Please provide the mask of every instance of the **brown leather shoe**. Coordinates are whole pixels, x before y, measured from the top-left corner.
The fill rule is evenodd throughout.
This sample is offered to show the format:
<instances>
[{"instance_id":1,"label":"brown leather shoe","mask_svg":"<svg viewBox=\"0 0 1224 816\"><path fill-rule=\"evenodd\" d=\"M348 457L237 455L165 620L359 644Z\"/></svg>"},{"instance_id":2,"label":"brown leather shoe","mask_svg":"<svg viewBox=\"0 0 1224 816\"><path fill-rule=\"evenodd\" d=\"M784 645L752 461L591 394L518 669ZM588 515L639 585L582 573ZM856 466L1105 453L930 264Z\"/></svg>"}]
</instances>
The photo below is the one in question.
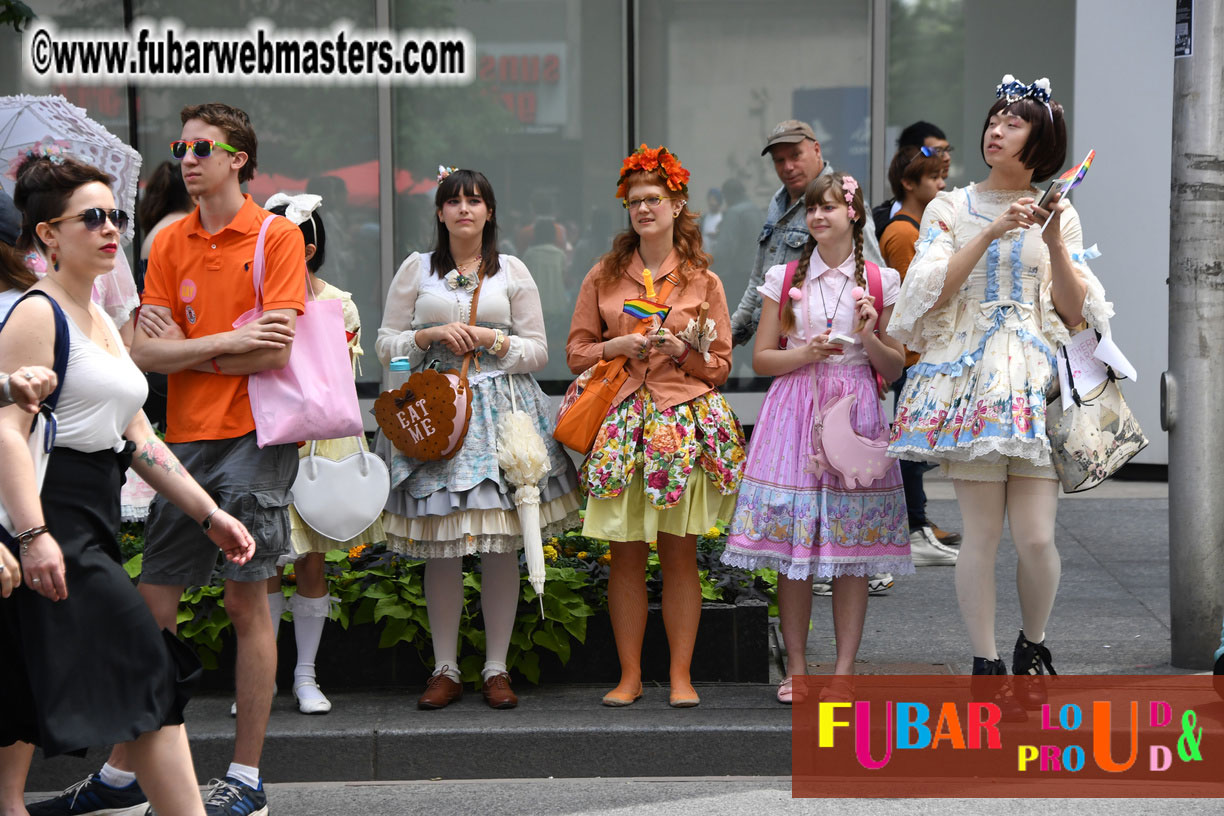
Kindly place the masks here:
<instances>
[{"instance_id":1,"label":"brown leather shoe","mask_svg":"<svg viewBox=\"0 0 1224 816\"><path fill-rule=\"evenodd\" d=\"M446 673L440 673L430 677L427 682L425 691L418 700L417 707L424 710L433 710L440 709L461 698L463 689L462 684L453 680Z\"/></svg>"},{"instance_id":2,"label":"brown leather shoe","mask_svg":"<svg viewBox=\"0 0 1224 816\"><path fill-rule=\"evenodd\" d=\"M494 709L510 709L516 707L519 700L510 687L510 676L503 672L494 675L484 682L482 689L482 693L488 705Z\"/></svg>"},{"instance_id":3,"label":"brown leather shoe","mask_svg":"<svg viewBox=\"0 0 1224 816\"><path fill-rule=\"evenodd\" d=\"M959 546L962 540L962 536L958 533L943 530L933 523L929 523L928 525L939 542L946 546Z\"/></svg>"}]
</instances>

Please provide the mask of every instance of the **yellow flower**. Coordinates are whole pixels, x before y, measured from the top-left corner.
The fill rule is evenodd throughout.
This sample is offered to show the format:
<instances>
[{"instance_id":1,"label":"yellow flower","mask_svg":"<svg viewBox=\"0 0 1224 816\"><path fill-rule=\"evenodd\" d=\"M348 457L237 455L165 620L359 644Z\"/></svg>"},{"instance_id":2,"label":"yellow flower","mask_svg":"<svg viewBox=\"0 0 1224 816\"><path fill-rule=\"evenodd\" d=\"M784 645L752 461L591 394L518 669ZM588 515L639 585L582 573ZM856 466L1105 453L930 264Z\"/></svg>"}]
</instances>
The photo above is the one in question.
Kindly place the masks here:
<instances>
[{"instance_id":1,"label":"yellow flower","mask_svg":"<svg viewBox=\"0 0 1224 816\"><path fill-rule=\"evenodd\" d=\"M649 543L649 549L652 551L657 551L657 543L656 541L652 541L650 542Z\"/></svg>"},{"instance_id":2,"label":"yellow flower","mask_svg":"<svg viewBox=\"0 0 1224 816\"><path fill-rule=\"evenodd\" d=\"M543 548L543 554L546 561L555 561L558 556L557 550L552 545L545 545Z\"/></svg>"},{"instance_id":3,"label":"yellow flower","mask_svg":"<svg viewBox=\"0 0 1224 816\"><path fill-rule=\"evenodd\" d=\"M363 544L351 548L348 552L348 559L355 559L361 556L366 549L368 549L368 545Z\"/></svg>"},{"instance_id":4,"label":"yellow flower","mask_svg":"<svg viewBox=\"0 0 1224 816\"><path fill-rule=\"evenodd\" d=\"M581 551L577 553L577 557L581 559L584 559L588 557L588 555L587 551Z\"/></svg>"},{"instance_id":5,"label":"yellow flower","mask_svg":"<svg viewBox=\"0 0 1224 816\"><path fill-rule=\"evenodd\" d=\"M602 555L597 559L598 563L605 566L610 565L611 559L611 552Z\"/></svg>"},{"instance_id":6,"label":"yellow flower","mask_svg":"<svg viewBox=\"0 0 1224 816\"><path fill-rule=\"evenodd\" d=\"M721 531L716 526L712 526L706 533L705 536L708 538L715 538L721 535Z\"/></svg>"}]
</instances>

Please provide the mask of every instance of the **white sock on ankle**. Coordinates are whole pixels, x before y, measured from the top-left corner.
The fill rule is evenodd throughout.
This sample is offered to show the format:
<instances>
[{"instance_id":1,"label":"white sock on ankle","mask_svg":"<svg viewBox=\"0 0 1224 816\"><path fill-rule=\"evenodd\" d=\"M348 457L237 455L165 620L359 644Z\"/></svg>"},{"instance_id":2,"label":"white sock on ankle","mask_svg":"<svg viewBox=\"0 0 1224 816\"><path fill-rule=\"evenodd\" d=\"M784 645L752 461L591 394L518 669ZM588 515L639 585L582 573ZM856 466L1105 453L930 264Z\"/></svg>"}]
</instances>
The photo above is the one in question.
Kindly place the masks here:
<instances>
[{"instance_id":1,"label":"white sock on ankle","mask_svg":"<svg viewBox=\"0 0 1224 816\"><path fill-rule=\"evenodd\" d=\"M501 662L487 661L482 671L482 680L486 682L492 677L498 674L505 673L509 673L506 664Z\"/></svg>"},{"instance_id":2,"label":"white sock on ankle","mask_svg":"<svg viewBox=\"0 0 1224 816\"><path fill-rule=\"evenodd\" d=\"M235 762L231 762L226 774L227 777L235 779L245 784L254 789L258 789L260 785L259 769L255 767L247 766Z\"/></svg>"},{"instance_id":3,"label":"white sock on ankle","mask_svg":"<svg viewBox=\"0 0 1224 816\"><path fill-rule=\"evenodd\" d=\"M118 789L127 787L136 781L135 773L118 769L108 763L104 763L99 773L100 780L105 784L110 787Z\"/></svg>"}]
</instances>

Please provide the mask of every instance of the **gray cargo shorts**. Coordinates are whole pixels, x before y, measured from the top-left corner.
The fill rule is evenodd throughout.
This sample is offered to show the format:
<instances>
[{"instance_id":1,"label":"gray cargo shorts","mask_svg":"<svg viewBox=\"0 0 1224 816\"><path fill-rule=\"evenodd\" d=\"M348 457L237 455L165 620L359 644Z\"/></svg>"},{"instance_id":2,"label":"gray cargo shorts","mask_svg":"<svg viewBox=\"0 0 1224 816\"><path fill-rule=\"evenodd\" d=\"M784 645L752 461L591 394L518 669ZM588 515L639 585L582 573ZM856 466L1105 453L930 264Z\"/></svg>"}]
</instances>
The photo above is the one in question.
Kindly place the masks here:
<instances>
[{"instance_id":1,"label":"gray cargo shorts","mask_svg":"<svg viewBox=\"0 0 1224 816\"><path fill-rule=\"evenodd\" d=\"M277 559L290 550L289 492L296 476L299 456L295 445L289 444L258 448L254 431L239 438L167 444L192 477L213 497L220 507L244 524L257 542L254 556L244 566L222 561L221 574L224 579L245 582L263 581L277 574ZM200 525L159 495L151 503L147 522L141 581L153 585L199 586L208 584L222 552L204 533Z\"/></svg>"}]
</instances>

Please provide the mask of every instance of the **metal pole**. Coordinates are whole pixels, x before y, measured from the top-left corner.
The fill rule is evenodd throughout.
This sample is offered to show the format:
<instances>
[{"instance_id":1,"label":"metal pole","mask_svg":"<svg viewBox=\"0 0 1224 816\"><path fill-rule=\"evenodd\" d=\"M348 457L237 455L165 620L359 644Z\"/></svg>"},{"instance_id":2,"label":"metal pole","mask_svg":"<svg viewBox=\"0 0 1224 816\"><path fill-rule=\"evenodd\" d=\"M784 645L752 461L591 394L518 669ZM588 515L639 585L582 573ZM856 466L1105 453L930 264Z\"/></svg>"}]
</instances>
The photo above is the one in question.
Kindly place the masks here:
<instances>
[{"instance_id":1,"label":"metal pole","mask_svg":"<svg viewBox=\"0 0 1224 816\"><path fill-rule=\"evenodd\" d=\"M1169 369L1162 379L1163 423L1169 431L1169 510L1171 661L1174 666L1192 669L1211 669L1224 609L1224 388L1224 241L1224 0L1197 0L1193 4L1192 55L1176 59L1174 78L1173 147L1169 288Z\"/></svg>"}]
</instances>

